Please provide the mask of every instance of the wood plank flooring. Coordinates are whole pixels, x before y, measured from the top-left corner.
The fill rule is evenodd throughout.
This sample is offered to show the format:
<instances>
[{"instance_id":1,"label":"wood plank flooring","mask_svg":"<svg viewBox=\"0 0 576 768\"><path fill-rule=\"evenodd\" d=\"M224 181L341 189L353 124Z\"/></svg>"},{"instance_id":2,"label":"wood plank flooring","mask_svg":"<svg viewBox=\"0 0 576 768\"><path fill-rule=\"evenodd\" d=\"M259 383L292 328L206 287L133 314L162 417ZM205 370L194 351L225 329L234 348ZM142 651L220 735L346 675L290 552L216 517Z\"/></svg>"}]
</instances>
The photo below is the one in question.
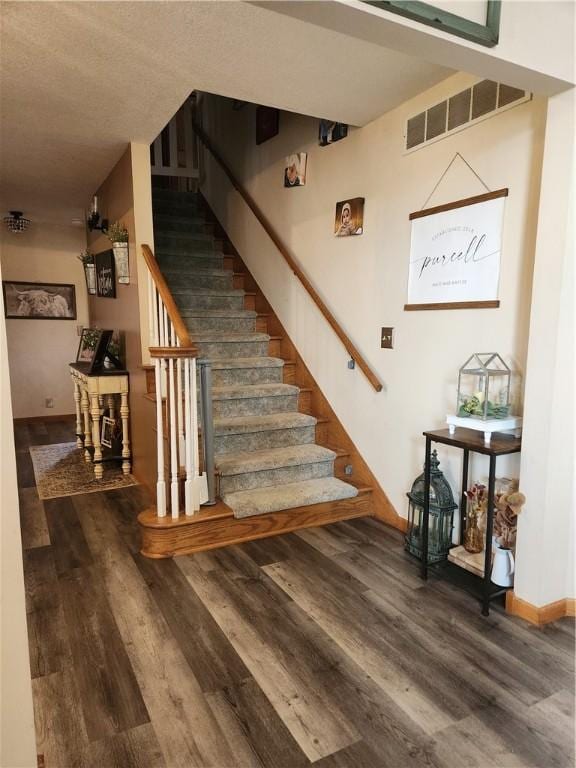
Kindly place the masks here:
<instances>
[{"instance_id":1,"label":"wood plank flooring","mask_svg":"<svg viewBox=\"0 0 576 768\"><path fill-rule=\"evenodd\" d=\"M417 566L403 551L401 535L371 519L357 520L170 560L153 561L140 556L136 516L149 502L140 487L39 501L28 451L31 445L75 439L69 421L15 425L37 749L47 768L303 768L312 764L318 768L567 768L574 765L574 620L564 619L540 630L496 609L484 619L472 598L443 581L420 582Z\"/></svg>"}]
</instances>

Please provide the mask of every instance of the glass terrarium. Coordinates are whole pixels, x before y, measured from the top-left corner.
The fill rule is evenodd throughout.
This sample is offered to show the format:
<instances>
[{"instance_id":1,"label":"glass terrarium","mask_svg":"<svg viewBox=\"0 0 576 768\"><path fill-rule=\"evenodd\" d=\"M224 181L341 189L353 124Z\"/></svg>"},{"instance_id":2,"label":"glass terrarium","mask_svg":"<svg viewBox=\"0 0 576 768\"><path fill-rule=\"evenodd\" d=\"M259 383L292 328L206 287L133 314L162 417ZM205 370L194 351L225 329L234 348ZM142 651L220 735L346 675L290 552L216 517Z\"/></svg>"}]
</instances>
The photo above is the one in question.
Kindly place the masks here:
<instances>
[{"instance_id":1,"label":"glass terrarium","mask_svg":"<svg viewBox=\"0 0 576 768\"><path fill-rule=\"evenodd\" d=\"M457 406L457 416L486 420L507 418L510 414L510 399L511 371L498 353L474 353L459 370Z\"/></svg>"},{"instance_id":2,"label":"glass terrarium","mask_svg":"<svg viewBox=\"0 0 576 768\"><path fill-rule=\"evenodd\" d=\"M428 563L432 564L446 559L452 543L453 514L457 506L454 501L452 491L443 474L439 469L439 462L436 450L431 453L430 462L431 467L430 478L428 547ZM409 500L408 525L405 540L405 549L422 560L422 529L424 510L424 472L414 482L411 490L407 495Z\"/></svg>"}]
</instances>

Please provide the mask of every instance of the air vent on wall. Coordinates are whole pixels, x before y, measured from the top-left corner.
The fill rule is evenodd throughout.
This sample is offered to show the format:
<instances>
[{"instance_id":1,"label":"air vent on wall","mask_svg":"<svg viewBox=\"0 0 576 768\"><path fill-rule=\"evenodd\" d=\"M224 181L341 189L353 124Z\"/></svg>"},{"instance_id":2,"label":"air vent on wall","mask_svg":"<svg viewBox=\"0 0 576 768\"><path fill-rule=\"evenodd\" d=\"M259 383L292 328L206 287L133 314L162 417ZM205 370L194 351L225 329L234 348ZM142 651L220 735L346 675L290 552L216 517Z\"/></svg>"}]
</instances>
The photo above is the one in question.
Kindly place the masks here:
<instances>
[{"instance_id":1,"label":"air vent on wall","mask_svg":"<svg viewBox=\"0 0 576 768\"><path fill-rule=\"evenodd\" d=\"M406 141L406 150L412 150L477 122L511 107L530 100L531 94L516 88L488 80L484 80L444 101L437 104L407 120L405 137Z\"/></svg>"}]
</instances>

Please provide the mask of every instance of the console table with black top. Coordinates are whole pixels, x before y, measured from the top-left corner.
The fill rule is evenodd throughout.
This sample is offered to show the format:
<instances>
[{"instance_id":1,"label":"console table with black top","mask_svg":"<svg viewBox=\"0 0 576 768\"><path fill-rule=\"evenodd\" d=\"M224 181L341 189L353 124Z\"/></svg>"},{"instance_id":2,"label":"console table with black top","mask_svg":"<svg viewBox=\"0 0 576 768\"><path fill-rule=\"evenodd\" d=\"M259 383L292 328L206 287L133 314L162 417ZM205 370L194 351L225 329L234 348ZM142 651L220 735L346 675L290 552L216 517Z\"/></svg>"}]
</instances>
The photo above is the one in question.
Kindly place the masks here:
<instances>
[{"instance_id":1,"label":"console table with black top","mask_svg":"<svg viewBox=\"0 0 576 768\"><path fill-rule=\"evenodd\" d=\"M115 395L120 395L120 405L119 412L122 423L122 447L121 456L117 457L122 461L122 470L125 475L131 472L131 454L129 436L129 405L128 401L129 385L129 371L112 368L103 368L95 373L88 372L88 365L81 363L70 363L69 366L74 388L74 397L76 408L76 424L77 446L84 449L85 461L94 463L94 474L97 479L102 479L104 471L101 438L101 417L104 409L108 408L113 419L115 410Z\"/></svg>"},{"instance_id":2,"label":"console table with black top","mask_svg":"<svg viewBox=\"0 0 576 768\"><path fill-rule=\"evenodd\" d=\"M424 475L424 503L422 533L422 554L421 575L423 579L427 579L429 567L434 567L428 564L428 547L430 491L430 458L431 446L433 442L461 449L463 454L462 482L460 500L460 544L463 540L466 518L466 493L468 482L469 456L471 452L487 455L489 459L489 469L484 566L479 594L482 604L482 614L488 616L490 601L510 589L499 587L491 583L492 545L496 472L496 461L498 456L519 453L521 449L521 438L501 433L494 433L490 444L485 444L483 433L463 428L456 428L452 435L448 429L423 432L426 444Z\"/></svg>"}]
</instances>

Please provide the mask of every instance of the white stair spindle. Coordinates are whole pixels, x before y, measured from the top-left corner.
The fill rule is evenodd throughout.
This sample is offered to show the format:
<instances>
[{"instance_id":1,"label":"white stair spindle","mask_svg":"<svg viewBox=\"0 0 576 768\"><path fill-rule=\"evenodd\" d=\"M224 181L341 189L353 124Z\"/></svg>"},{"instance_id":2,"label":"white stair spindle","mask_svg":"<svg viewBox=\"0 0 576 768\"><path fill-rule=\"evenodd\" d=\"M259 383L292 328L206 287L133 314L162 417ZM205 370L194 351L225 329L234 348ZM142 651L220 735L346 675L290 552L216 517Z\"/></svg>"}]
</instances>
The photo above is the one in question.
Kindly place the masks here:
<instances>
[{"instance_id":1,"label":"white stair spindle","mask_svg":"<svg viewBox=\"0 0 576 768\"><path fill-rule=\"evenodd\" d=\"M165 517L167 509L166 496L166 488L164 466L163 414L162 409L162 377L161 360L157 358L154 360L155 376L156 400L157 452L157 517Z\"/></svg>"},{"instance_id":2,"label":"white stair spindle","mask_svg":"<svg viewBox=\"0 0 576 768\"><path fill-rule=\"evenodd\" d=\"M168 367L169 389L168 396L169 400L170 440L171 484L171 514L173 519L177 519L179 515L178 465L176 411L176 390L174 378L175 372L174 358L168 359Z\"/></svg>"},{"instance_id":3,"label":"white stair spindle","mask_svg":"<svg viewBox=\"0 0 576 768\"><path fill-rule=\"evenodd\" d=\"M179 460L180 467L184 464L185 442L184 438L185 430L183 408L184 408L183 397L182 366L182 360L177 357L176 364L177 399L178 440ZM176 346L180 348L180 340L176 337L173 324L171 323L173 336L176 340Z\"/></svg>"},{"instance_id":4,"label":"white stair spindle","mask_svg":"<svg viewBox=\"0 0 576 768\"><path fill-rule=\"evenodd\" d=\"M194 478L193 493L193 500L194 510L198 511L200 507L200 491L198 479L200 475L199 446L198 435L198 398L196 358L190 360L191 397L192 411L191 435L192 439L191 445L192 451L192 469Z\"/></svg>"},{"instance_id":5,"label":"white stair spindle","mask_svg":"<svg viewBox=\"0 0 576 768\"><path fill-rule=\"evenodd\" d=\"M186 472L185 489L185 514L189 516L193 515L195 511L193 493L194 482L192 457L193 453L193 426L191 392L191 359L184 359L185 409L185 468Z\"/></svg>"}]
</instances>

